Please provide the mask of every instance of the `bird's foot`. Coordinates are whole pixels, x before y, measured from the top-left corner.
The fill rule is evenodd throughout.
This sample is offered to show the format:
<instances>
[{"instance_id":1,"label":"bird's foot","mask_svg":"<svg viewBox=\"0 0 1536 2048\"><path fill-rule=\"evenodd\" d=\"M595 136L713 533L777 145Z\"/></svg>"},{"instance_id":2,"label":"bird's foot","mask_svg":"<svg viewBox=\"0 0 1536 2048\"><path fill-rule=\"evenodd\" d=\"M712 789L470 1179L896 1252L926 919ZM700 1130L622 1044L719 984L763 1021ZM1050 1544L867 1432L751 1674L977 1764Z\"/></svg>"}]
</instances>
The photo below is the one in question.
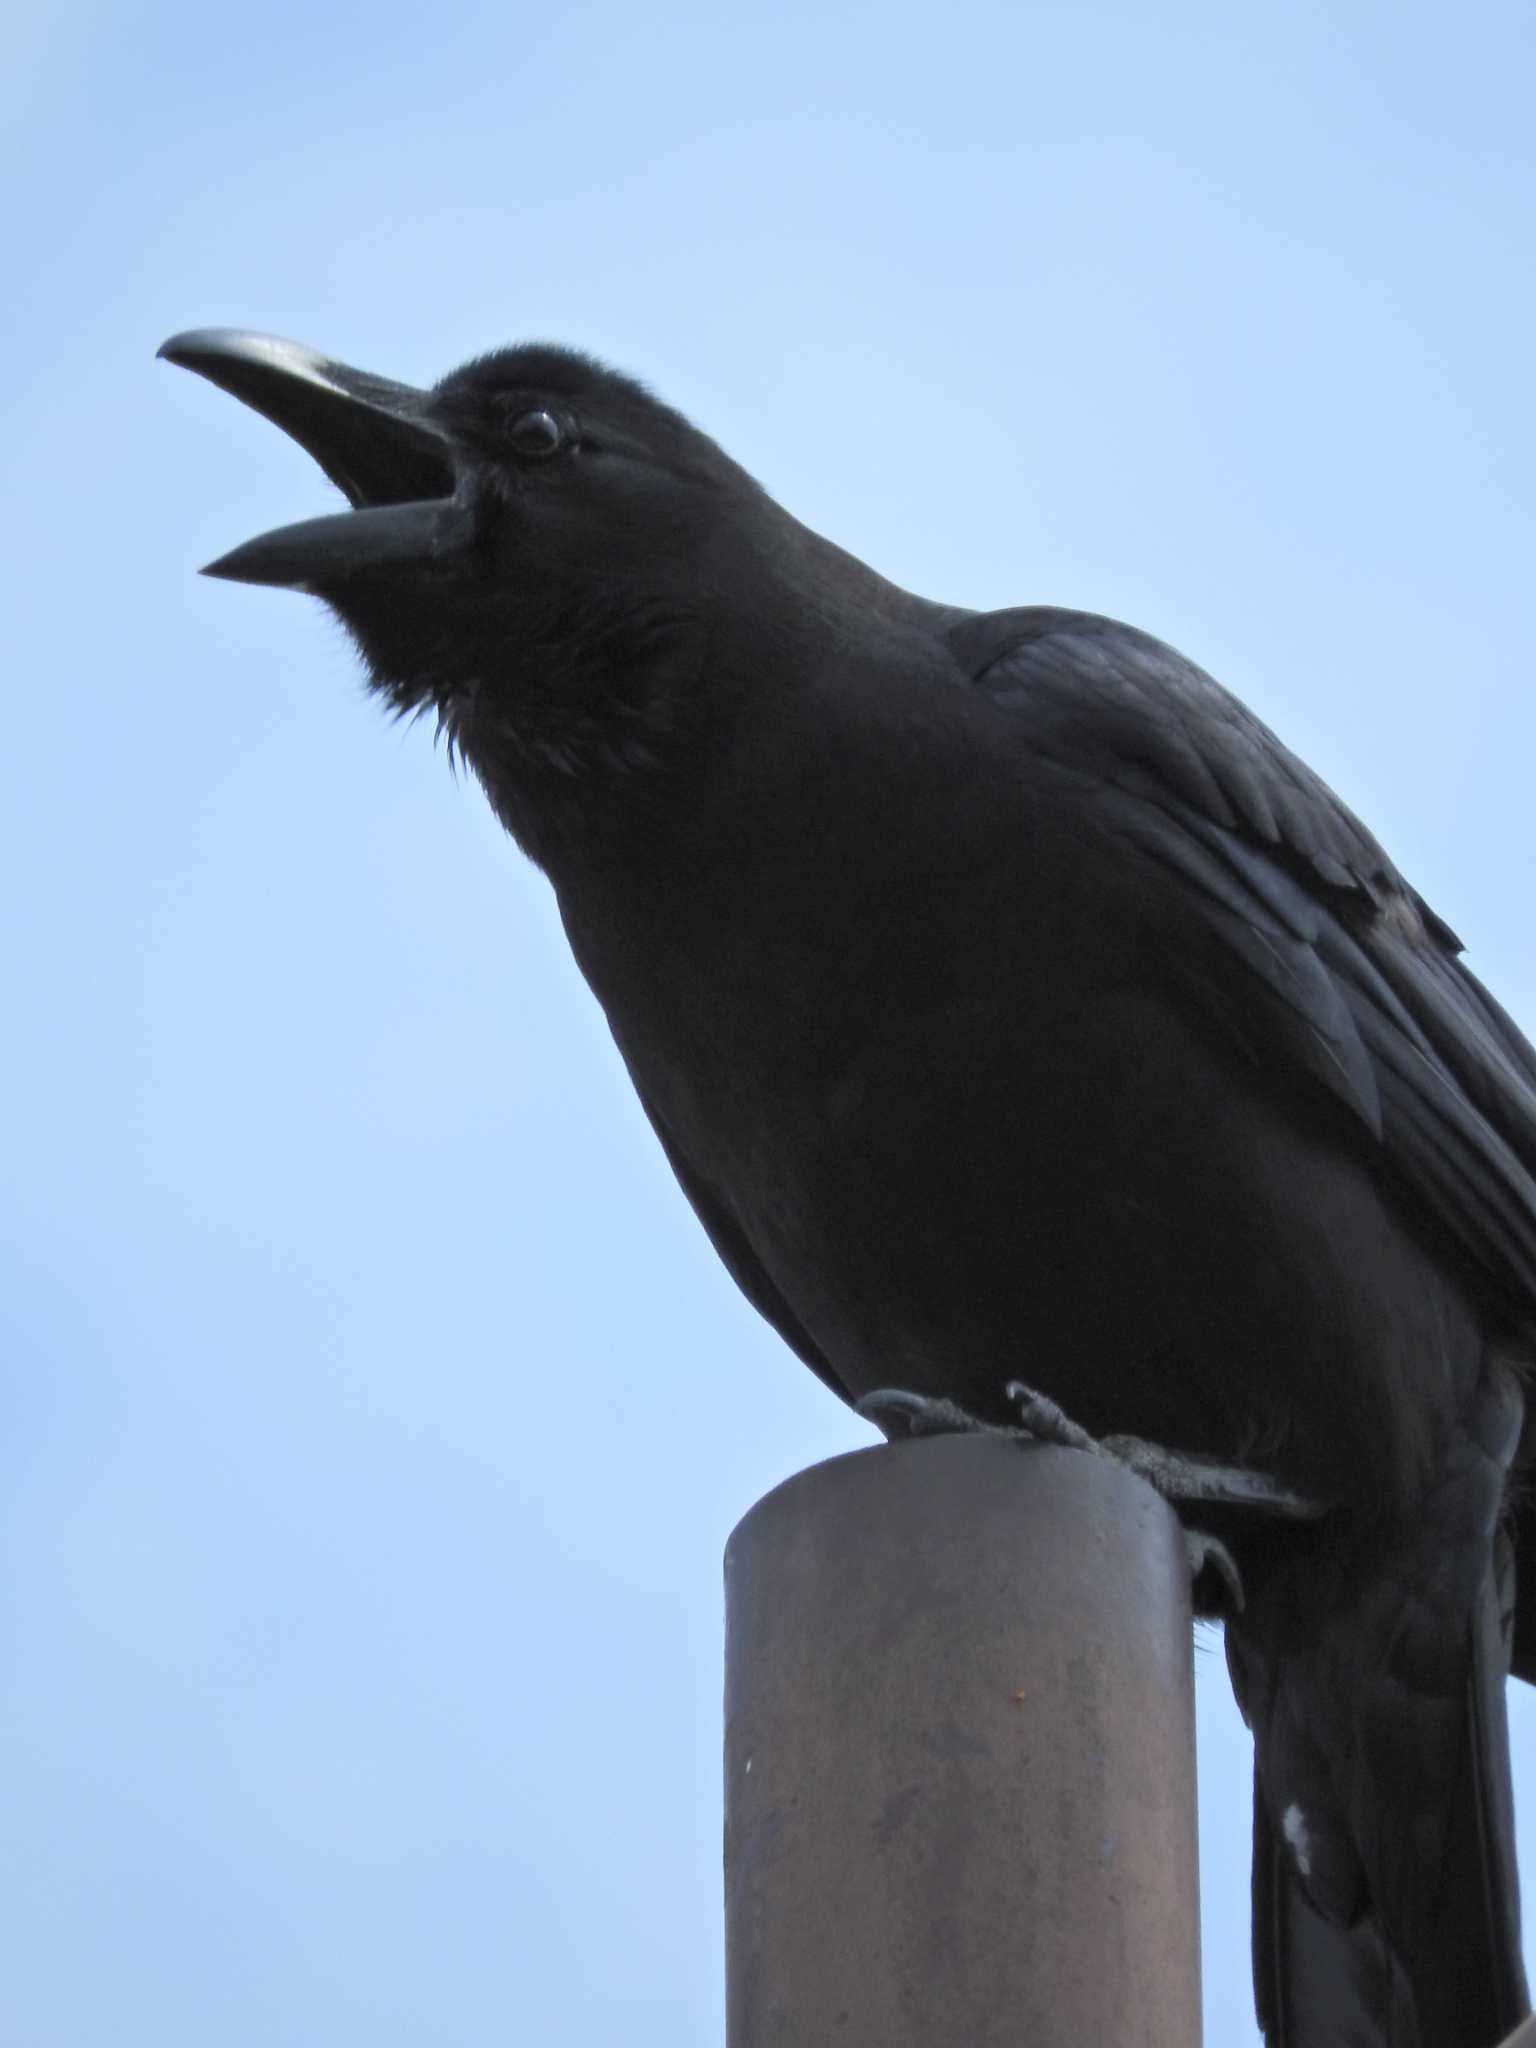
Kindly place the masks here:
<instances>
[{"instance_id":1,"label":"bird's foot","mask_svg":"<svg viewBox=\"0 0 1536 2048\"><path fill-rule=\"evenodd\" d=\"M1330 1503L1298 1493L1260 1471L1182 1452L1124 1433L1096 1439L1049 1397L1017 1380L1006 1386L1007 1399L1019 1418L1012 1426L984 1421L950 1400L896 1389L874 1390L856 1402L856 1412L877 1424L891 1440L961 1433L983 1433L1056 1445L1115 1460L1142 1478L1180 1510L1216 1507L1299 1521L1318 1520ZM1210 1531L1185 1527L1185 1542L1192 1580L1211 1570L1222 1580L1232 1605L1241 1610L1244 1595L1238 1567L1225 1543Z\"/></svg>"},{"instance_id":2,"label":"bird's foot","mask_svg":"<svg viewBox=\"0 0 1536 2048\"><path fill-rule=\"evenodd\" d=\"M1172 1503L1231 1507L1287 1519L1309 1521L1321 1518L1330 1503L1300 1493L1251 1468L1178 1451L1132 1435L1114 1434L1098 1440L1072 1420L1054 1401L1018 1380L1007 1384L1006 1395L1018 1414L1020 1430L1033 1438L1111 1458L1143 1478Z\"/></svg>"},{"instance_id":3,"label":"bird's foot","mask_svg":"<svg viewBox=\"0 0 1536 2048\"><path fill-rule=\"evenodd\" d=\"M1018 1419L1013 1425L987 1422L950 1400L894 1388L874 1390L855 1403L856 1412L875 1423L892 1439L963 1433L986 1433L1045 1442L1110 1458L1136 1473L1173 1503L1208 1503L1304 1521L1319 1519L1330 1503L1302 1494L1253 1469L1183 1452L1125 1433L1095 1438L1048 1396L1022 1382L1011 1381L1005 1394Z\"/></svg>"}]
</instances>

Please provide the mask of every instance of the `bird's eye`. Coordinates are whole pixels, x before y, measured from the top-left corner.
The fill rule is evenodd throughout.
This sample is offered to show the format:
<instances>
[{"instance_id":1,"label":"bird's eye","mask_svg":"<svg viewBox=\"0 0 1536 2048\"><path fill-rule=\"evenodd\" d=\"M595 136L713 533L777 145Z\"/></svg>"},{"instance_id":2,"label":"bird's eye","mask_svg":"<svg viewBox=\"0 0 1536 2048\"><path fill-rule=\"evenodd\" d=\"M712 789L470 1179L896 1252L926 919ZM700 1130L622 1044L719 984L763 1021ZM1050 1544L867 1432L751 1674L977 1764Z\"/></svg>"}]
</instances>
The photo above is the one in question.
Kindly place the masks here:
<instances>
[{"instance_id":1,"label":"bird's eye","mask_svg":"<svg viewBox=\"0 0 1536 2048\"><path fill-rule=\"evenodd\" d=\"M507 428L507 437L513 450L521 456L533 459L543 459L555 454L562 446L565 436L561 422L549 410L531 409L516 416Z\"/></svg>"}]
</instances>

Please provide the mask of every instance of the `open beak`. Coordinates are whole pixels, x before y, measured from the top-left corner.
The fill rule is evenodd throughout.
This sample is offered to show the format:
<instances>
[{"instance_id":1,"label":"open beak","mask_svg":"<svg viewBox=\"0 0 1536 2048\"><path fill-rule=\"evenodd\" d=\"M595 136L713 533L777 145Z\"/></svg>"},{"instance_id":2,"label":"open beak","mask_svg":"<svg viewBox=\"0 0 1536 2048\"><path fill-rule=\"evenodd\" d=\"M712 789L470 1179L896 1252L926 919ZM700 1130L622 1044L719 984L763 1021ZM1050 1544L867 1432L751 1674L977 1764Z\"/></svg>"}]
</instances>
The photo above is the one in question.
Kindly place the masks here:
<instances>
[{"instance_id":1,"label":"open beak","mask_svg":"<svg viewBox=\"0 0 1536 2048\"><path fill-rule=\"evenodd\" d=\"M306 449L349 500L354 510L276 529L246 543L206 566L202 573L231 580L308 590L323 589L371 572L431 570L466 550L473 540L473 512L461 492L452 443L428 415L429 394L346 366L291 341L234 330L198 330L175 335L159 349L159 356L198 373L273 421Z\"/></svg>"}]
</instances>

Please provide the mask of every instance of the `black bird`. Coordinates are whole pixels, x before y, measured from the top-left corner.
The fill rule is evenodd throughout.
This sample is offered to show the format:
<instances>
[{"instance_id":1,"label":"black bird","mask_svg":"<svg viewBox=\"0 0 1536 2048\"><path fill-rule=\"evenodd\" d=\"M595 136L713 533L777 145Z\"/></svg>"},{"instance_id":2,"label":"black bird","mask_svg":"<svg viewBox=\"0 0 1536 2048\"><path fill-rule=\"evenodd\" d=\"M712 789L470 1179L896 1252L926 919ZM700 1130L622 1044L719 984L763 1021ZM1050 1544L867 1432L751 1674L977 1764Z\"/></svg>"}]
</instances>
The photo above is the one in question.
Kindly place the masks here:
<instances>
[{"instance_id":1,"label":"black bird","mask_svg":"<svg viewBox=\"0 0 1536 2048\"><path fill-rule=\"evenodd\" d=\"M712 442L630 380L566 349L531 345L485 356L421 392L256 335L181 334L161 351L257 408L305 446L355 509L272 533L225 555L208 573L313 591L343 619L387 705L433 713L507 829L553 881L568 934L676 1175L739 1287L836 1394L875 1402L892 1432L944 1417L944 1401L999 1427L1016 1420L1006 1382L1023 1376L1095 1435L1129 1434L1260 1471L1325 1510L1312 1521L1240 1515L1225 1525L1247 1593L1227 1624L1230 1667L1256 1741L1255 1964L1261 2025L1284 2048L1490 2048L1525 2014L1504 1699L1505 1670L1536 1678L1536 1522L1522 1503L1527 1379L1536 1349L1536 1053L1459 960L1459 943L1332 793L1216 682L1153 637L1105 618L1042 606L982 614L912 596L793 520Z\"/></svg>"}]
</instances>

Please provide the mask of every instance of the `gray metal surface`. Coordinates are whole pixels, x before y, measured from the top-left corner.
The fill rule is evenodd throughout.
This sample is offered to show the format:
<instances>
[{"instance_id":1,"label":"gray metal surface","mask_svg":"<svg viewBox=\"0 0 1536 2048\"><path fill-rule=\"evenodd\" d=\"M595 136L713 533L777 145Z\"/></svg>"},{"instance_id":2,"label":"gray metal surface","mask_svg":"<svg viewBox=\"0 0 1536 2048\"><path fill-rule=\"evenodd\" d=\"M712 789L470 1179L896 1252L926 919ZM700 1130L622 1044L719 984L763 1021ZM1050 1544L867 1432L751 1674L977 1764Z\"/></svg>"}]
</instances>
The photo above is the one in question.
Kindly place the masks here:
<instances>
[{"instance_id":1,"label":"gray metal surface","mask_svg":"<svg viewBox=\"0 0 1536 2048\"><path fill-rule=\"evenodd\" d=\"M949 1437L861 1451L802 1472L752 1508L727 1544L726 1875L728 2048L1197 2048L1200 2039L1190 1620L1185 1557L1177 1519L1146 1485L1096 1456L979 1437Z\"/></svg>"}]
</instances>

